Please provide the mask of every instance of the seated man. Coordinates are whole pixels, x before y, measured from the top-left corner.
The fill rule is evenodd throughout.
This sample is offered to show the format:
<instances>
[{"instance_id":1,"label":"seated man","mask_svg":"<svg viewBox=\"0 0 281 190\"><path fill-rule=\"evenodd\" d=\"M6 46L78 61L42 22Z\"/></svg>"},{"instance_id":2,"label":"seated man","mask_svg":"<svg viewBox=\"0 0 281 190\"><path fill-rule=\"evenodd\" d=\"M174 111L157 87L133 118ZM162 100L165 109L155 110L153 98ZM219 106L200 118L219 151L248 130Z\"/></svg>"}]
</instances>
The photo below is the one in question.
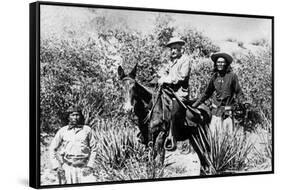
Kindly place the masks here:
<instances>
[{"instance_id":1,"label":"seated man","mask_svg":"<svg viewBox=\"0 0 281 190\"><path fill-rule=\"evenodd\" d=\"M167 67L163 68L159 71L160 79L159 78L158 82L160 85L164 83L169 85L180 99L183 101L187 99L188 95L188 83L189 77L190 75L191 63L188 56L184 54L184 50L183 47L185 43L184 41L178 38L175 37L170 39L166 46L170 48L171 53L170 58L170 60Z\"/></svg>"},{"instance_id":2,"label":"seated man","mask_svg":"<svg viewBox=\"0 0 281 190\"><path fill-rule=\"evenodd\" d=\"M204 158L204 153L200 152L194 139L195 137L198 143L203 144L201 143L207 143L207 139L203 139L203 142L196 137L202 136L202 132L204 132L205 123L209 123L210 114L207 107L203 105L197 108L191 108L191 103L188 97L190 72L191 72L192 64L191 58L184 53L183 47L185 43L184 41L178 38L172 38L167 44L171 51L170 61L168 67L162 70L161 77L158 82L161 85L166 85L172 89L175 93L174 98L172 95L172 105L170 105L170 109L171 115L170 114L171 121L168 136L164 144L166 150L174 150L176 147L175 131L177 131L179 136L184 135L183 139L187 137L190 141L193 147L198 154L201 161L202 165L206 166L207 165ZM177 130L175 130L175 126L179 126L178 125L183 127L177 127Z\"/></svg>"},{"instance_id":3,"label":"seated man","mask_svg":"<svg viewBox=\"0 0 281 190\"><path fill-rule=\"evenodd\" d=\"M187 125L197 125L196 122L203 122L202 114L199 110L204 110L204 113L206 113L206 117L210 117L209 111L207 107L203 105L198 106L199 109L195 109L188 105L190 101L188 97L189 95L189 81L192 64L191 60L184 52L183 45L184 47L185 42L179 38L174 37L170 39L166 46L169 47L171 52L170 59L168 66L159 71L160 78L158 81L159 84L162 85L164 84L171 88L175 93L177 100L174 97L174 101L178 101L186 110L187 108L186 115Z\"/></svg>"}]
</instances>

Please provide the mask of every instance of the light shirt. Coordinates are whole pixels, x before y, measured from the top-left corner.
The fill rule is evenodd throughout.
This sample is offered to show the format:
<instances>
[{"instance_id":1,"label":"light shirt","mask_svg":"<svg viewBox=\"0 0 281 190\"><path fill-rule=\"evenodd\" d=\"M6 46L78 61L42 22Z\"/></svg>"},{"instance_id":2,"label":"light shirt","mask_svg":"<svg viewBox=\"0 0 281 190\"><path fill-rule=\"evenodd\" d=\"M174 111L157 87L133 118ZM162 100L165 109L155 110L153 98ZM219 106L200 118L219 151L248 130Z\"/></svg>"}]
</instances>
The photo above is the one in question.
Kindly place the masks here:
<instances>
[{"instance_id":1,"label":"light shirt","mask_svg":"<svg viewBox=\"0 0 281 190\"><path fill-rule=\"evenodd\" d=\"M168 65L160 70L158 74L160 75L160 79L158 80L164 80L164 82L172 84L177 84L181 82L186 82L188 83L191 67L191 63L190 59L187 55L183 54L179 59L175 59L174 61L169 61Z\"/></svg>"},{"instance_id":2,"label":"light shirt","mask_svg":"<svg viewBox=\"0 0 281 190\"><path fill-rule=\"evenodd\" d=\"M50 153L50 159L52 166L54 169L61 166L61 162L67 161L72 164L79 163L83 163L89 167L93 167L96 151L96 143L93 137L93 133L92 129L88 126L82 125L75 127L71 127L68 125L61 128L56 134L52 141L49 149Z\"/></svg>"}]
</instances>

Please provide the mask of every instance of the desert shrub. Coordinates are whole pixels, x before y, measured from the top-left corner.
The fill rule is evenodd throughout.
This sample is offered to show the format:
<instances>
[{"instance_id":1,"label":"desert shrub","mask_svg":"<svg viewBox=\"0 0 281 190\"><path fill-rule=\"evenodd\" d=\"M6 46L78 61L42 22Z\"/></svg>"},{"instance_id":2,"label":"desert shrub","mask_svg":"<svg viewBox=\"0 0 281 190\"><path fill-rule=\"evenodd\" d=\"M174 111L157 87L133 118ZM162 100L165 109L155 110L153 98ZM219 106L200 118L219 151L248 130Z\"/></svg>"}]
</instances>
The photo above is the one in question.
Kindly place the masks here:
<instances>
[{"instance_id":1,"label":"desert shrub","mask_svg":"<svg viewBox=\"0 0 281 190\"><path fill-rule=\"evenodd\" d=\"M244 46L244 42L240 41L237 42L238 47L242 48L246 48Z\"/></svg>"},{"instance_id":2,"label":"desert shrub","mask_svg":"<svg viewBox=\"0 0 281 190\"><path fill-rule=\"evenodd\" d=\"M241 63L238 67L237 72L239 79L240 84L243 90L245 97L252 105L256 110L261 110L265 115L265 117L271 120L272 116L272 62L271 64L272 56L270 49L265 49L258 53L259 54L254 54L250 52L246 54L240 58Z\"/></svg>"},{"instance_id":3,"label":"desert shrub","mask_svg":"<svg viewBox=\"0 0 281 190\"><path fill-rule=\"evenodd\" d=\"M187 28L180 34L182 37L182 38L186 43L185 48L187 53L190 54L196 53L201 57L208 57L212 54L211 53L217 52L221 49L216 45L207 37L201 32L196 29L192 28Z\"/></svg>"},{"instance_id":4,"label":"desert shrub","mask_svg":"<svg viewBox=\"0 0 281 190\"><path fill-rule=\"evenodd\" d=\"M252 41L251 44L256 46L260 46L267 47L269 46L269 43L267 39L263 38L259 39L257 39Z\"/></svg>"},{"instance_id":5,"label":"desert shrub","mask_svg":"<svg viewBox=\"0 0 281 190\"><path fill-rule=\"evenodd\" d=\"M97 111L106 103L108 98L105 95L105 90L111 91L109 89L113 86L112 81L108 80L111 72L104 69L103 66L112 64L111 58L106 58L96 46L95 41L91 40L86 42L77 40L70 41L53 39L41 40L41 57L40 55L41 67L40 89L41 119L41 123L52 123L63 124L66 122L65 111L70 105L79 104L84 107L83 112L86 117L86 120ZM115 104L111 104L111 108L113 108ZM51 125L48 130L52 131Z\"/></svg>"},{"instance_id":6,"label":"desert shrub","mask_svg":"<svg viewBox=\"0 0 281 190\"><path fill-rule=\"evenodd\" d=\"M205 90L208 84L212 74L213 68L213 62L208 58L196 58L192 60L192 71L191 73L189 85L190 89L190 98L193 99L199 98Z\"/></svg>"}]
</instances>

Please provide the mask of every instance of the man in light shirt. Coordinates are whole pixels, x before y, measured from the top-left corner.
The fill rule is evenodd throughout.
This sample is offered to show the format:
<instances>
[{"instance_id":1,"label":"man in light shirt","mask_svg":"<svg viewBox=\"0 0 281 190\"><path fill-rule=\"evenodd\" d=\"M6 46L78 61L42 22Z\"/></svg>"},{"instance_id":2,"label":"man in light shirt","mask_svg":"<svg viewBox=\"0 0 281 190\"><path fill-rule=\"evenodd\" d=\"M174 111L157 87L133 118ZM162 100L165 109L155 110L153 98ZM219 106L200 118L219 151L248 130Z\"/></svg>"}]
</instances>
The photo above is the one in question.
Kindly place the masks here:
<instances>
[{"instance_id":1,"label":"man in light shirt","mask_svg":"<svg viewBox=\"0 0 281 190\"><path fill-rule=\"evenodd\" d=\"M170 58L170 60L167 67L162 68L159 72L160 78L158 81L159 85L164 83L169 85L174 91L177 96L183 101L187 100L188 98L188 89L189 79L191 67L191 62L190 58L184 53L183 45L184 47L185 42L179 38L175 37L174 37L170 39L170 41L165 45L170 48L171 53Z\"/></svg>"},{"instance_id":2,"label":"man in light shirt","mask_svg":"<svg viewBox=\"0 0 281 190\"><path fill-rule=\"evenodd\" d=\"M60 184L69 184L87 182L94 182L97 180L93 175L93 169L96 152L96 143L93 137L93 133L92 129L88 126L83 124L83 117L81 109L77 107L71 107L67 110L69 122L69 124L59 129L52 141L49 149L50 157L50 161L52 165L52 169L57 172Z\"/></svg>"},{"instance_id":3,"label":"man in light shirt","mask_svg":"<svg viewBox=\"0 0 281 190\"><path fill-rule=\"evenodd\" d=\"M197 154L203 167L208 167L204 154L200 150L197 144L199 141L202 145L203 141L206 143L207 141L202 134L204 130L199 130L199 128L205 127L206 120L209 120L209 111L207 107L203 105L199 107L200 111L191 107L191 100L189 100L189 81L191 70L193 66L191 57L184 53L184 48L185 42L179 38L175 37L170 39L166 46L171 50L170 60L168 66L159 71L160 78L157 82L161 85L166 85L171 88L174 92L176 96L172 99L170 107L170 111L171 123L170 130L167 138L165 142L166 146L165 145L166 150L173 150L176 148L175 144L180 144L179 142L175 143L174 133L176 126L180 129L180 125L185 126L188 131L188 140ZM194 137L198 139L196 144ZM204 110L205 115L202 114ZM182 103L185 105L179 105ZM175 102L177 102L181 103L179 104ZM200 136L203 138L198 138ZM185 109L181 108L185 107ZM195 136L192 138L190 137ZM188 142L185 143L189 144Z\"/></svg>"}]
</instances>

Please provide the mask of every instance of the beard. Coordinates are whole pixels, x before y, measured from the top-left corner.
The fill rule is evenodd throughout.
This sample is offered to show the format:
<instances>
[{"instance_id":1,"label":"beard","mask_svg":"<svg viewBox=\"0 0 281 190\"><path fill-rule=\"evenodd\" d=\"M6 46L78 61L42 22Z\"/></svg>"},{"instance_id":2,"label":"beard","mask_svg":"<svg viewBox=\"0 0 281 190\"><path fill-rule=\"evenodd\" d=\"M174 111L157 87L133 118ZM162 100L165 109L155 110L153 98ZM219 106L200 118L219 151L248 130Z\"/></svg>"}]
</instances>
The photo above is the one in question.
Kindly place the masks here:
<instances>
[{"instance_id":1,"label":"beard","mask_svg":"<svg viewBox=\"0 0 281 190\"><path fill-rule=\"evenodd\" d=\"M227 68L224 66L217 66L217 70L219 71L223 71Z\"/></svg>"}]
</instances>

